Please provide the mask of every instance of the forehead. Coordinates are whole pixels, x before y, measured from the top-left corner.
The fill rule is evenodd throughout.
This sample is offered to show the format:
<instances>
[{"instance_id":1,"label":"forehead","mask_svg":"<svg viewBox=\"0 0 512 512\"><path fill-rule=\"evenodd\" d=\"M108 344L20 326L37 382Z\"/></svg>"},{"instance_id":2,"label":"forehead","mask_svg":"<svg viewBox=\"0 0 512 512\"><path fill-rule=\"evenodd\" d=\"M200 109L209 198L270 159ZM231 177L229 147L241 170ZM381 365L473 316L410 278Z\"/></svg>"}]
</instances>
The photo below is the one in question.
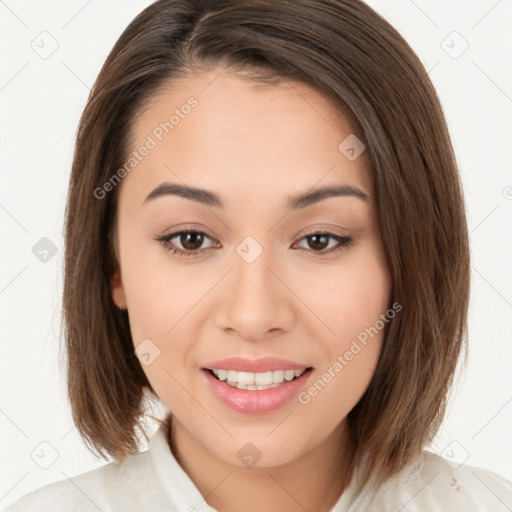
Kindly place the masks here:
<instances>
[{"instance_id":1,"label":"forehead","mask_svg":"<svg viewBox=\"0 0 512 512\"><path fill-rule=\"evenodd\" d=\"M137 172L130 173L129 180L138 179L138 188L145 189L166 178L180 179L212 189L228 184L260 184L266 182L276 188L290 188L295 184L301 190L322 180L321 186L327 184L324 180L358 186L369 194L371 189L371 176L364 153L354 161L350 161L340 149L340 144L352 135L353 128L329 100L307 85L283 79L281 83L271 85L251 82L238 75L215 68L170 81L151 98L146 107L134 120L130 144L131 152L149 144L153 147L137 166Z\"/></svg>"},{"instance_id":2,"label":"forehead","mask_svg":"<svg viewBox=\"0 0 512 512\"><path fill-rule=\"evenodd\" d=\"M219 67L167 81L147 102L146 107L134 121L134 140L150 132L156 124L169 119L174 112L179 118L173 121L173 131L181 121L189 115L206 129L213 129L240 139L248 133L259 138L271 137L277 134L289 138L290 132L317 132L322 138L329 132L337 139L340 135L353 131L348 121L339 111L331 101L309 86L303 83L282 78L273 85L251 80L240 73L234 74ZM192 109L186 107L193 97L197 102L197 106ZM253 133L259 127L266 128L261 132Z\"/></svg>"}]
</instances>

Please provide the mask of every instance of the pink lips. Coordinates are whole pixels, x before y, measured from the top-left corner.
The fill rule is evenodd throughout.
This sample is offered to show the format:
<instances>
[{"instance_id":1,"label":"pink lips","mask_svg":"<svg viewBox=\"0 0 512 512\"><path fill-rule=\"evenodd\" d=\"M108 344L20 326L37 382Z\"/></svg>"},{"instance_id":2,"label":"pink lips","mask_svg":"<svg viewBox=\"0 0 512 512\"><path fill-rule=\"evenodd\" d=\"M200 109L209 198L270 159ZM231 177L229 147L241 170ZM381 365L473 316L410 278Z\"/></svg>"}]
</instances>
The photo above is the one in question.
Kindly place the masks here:
<instances>
[{"instance_id":1,"label":"pink lips","mask_svg":"<svg viewBox=\"0 0 512 512\"><path fill-rule=\"evenodd\" d=\"M253 360L237 356L228 358L207 363L203 368L210 369L220 369L260 373L268 371L283 370L298 370L312 366L309 364L302 364L279 358L269 356Z\"/></svg>"},{"instance_id":2,"label":"pink lips","mask_svg":"<svg viewBox=\"0 0 512 512\"><path fill-rule=\"evenodd\" d=\"M265 357L260 359L252 360L240 357L234 357L211 362L204 366L202 371L213 394L223 403L236 411L248 414L258 414L270 412L282 406L294 397L304 386L311 373L311 369L306 370L301 376L290 381L285 381L278 386L264 390L249 390L239 389L217 379L210 370L219 369L262 373L267 371L284 370L297 370L311 367L307 364L301 364L274 357Z\"/></svg>"}]
</instances>

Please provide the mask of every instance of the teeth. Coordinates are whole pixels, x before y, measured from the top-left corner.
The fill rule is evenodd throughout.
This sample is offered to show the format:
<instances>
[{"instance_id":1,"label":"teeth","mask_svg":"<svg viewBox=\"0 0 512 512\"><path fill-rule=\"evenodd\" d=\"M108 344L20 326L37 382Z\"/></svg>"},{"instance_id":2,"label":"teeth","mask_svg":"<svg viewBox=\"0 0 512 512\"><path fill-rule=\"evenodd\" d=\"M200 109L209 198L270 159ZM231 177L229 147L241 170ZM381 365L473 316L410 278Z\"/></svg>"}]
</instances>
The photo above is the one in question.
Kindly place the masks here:
<instances>
[{"instance_id":1,"label":"teeth","mask_svg":"<svg viewBox=\"0 0 512 512\"><path fill-rule=\"evenodd\" d=\"M249 385L241 384L236 382L226 381L227 384L238 389L257 390L265 390L279 386L281 384L274 383L267 385Z\"/></svg>"},{"instance_id":2,"label":"teeth","mask_svg":"<svg viewBox=\"0 0 512 512\"><path fill-rule=\"evenodd\" d=\"M288 381L292 380L295 376L295 371L293 370L288 370L284 372L284 378Z\"/></svg>"},{"instance_id":3,"label":"teeth","mask_svg":"<svg viewBox=\"0 0 512 512\"><path fill-rule=\"evenodd\" d=\"M277 370L258 373L219 369L212 369L212 371L219 380L224 381L228 384L239 389L258 390L270 389L279 385L286 381L290 381L302 375L306 369L304 368L299 370Z\"/></svg>"},{"instance_id":4,"label":"teeth","mask_svg":"<svg viewBox=\"0 0 512 512\"><path fill-rule=\"evenodd\" d=\"M254 383L257 385L269 385L273 383L273 372L269 371L268 372L260 373L253 373L254 379ZM280 381L279 382L276 376L276 383L282 382L282 380ZM243 372L238 373L243 375Z\"/></svg>"},{"instance_id":5,"label":"teeth","mask_svg":"<svg viewBox=\"0 0 512 512\"><path fill-rule=\"evenodd\" d=\"M275 383L280 383L284 381L284 371L282 370L277 370L272 372L272 382Z\"/></svg>"}]
</instances>

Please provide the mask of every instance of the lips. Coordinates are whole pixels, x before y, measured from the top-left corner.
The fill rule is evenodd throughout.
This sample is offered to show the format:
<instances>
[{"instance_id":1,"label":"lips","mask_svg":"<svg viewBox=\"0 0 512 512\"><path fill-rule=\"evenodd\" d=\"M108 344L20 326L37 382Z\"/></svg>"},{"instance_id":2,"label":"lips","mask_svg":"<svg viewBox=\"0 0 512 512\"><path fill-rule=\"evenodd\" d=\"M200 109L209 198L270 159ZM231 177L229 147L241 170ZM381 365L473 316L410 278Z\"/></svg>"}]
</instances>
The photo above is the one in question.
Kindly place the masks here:
<instances>
[{"instance_id":1,"label":"lips","mask_svg":"<svg viewBox=\"0 0 512 512\"><path fill-rule=\"evenodd\" d=\"M228 358L209 362L203 366L203 369L211 370L218 369L257 373L262 373L270 371L285 370L297 370L306 369L312 366L310 363L300 363L272 356L268 356L257 359L250 359L238 356Z\"/></svg>"},{"instance_id":2,"label":"lips","mask_svg":"<svg viewBox=\"0 0 512 512\"><path fill-rule=\"evenodd\" d=\"M245 414L258 414L271 412L285 405L302 389L312 372L312 365L307 362L298 362L272 356L267 356L256 359L251 359L239 356L208 362L201 369L210 390L215 397L230 408ZM229 382L232 378L235 382Z\"/></svg>"},{"instance_id":3,"label":"lips","mask_svg":"<svg viewBox=\"0 0 512 512\"><path fill-rule=\"evenodd\" d=\"M202 372L205 383L214 397L231 409L243 414L258 414L269 413L282 407L291 401L294 396L296 396L305 385L312 373L311 367L309 370L305 371L298 377L290 381L285 381L280 384L276 384L269 388L263 389L259 386L251 386L251 389L240 389L216 378L211 370L203 368Z\"/></svg>"}]
</instances>

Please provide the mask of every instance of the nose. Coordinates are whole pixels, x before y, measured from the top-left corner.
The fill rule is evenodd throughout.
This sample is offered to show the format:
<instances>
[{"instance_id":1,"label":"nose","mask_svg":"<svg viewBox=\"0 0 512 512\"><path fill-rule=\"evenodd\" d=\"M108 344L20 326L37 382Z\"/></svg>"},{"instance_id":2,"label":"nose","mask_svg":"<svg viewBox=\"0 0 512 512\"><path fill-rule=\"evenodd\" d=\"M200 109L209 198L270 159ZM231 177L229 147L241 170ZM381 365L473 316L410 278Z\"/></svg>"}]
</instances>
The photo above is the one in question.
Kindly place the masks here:
<instances>
[{"instance_id":1,"label":"nose","mask_svg":"<svg viewBox=\"0 0 512 512\"><path fill-rule=\"evenodd\" d=\"M228 275L220 291L221 297L217 311L217 326L227 332L247 340L256 341L268 339L291 329L295 316L293 298L293 294L285 284L287 279L279 270L280 266L270 260L269 255L265 251L254 261L249 263L242 258L235 254L233 259L234 267Z\"/></svg>"}]
</instances>

